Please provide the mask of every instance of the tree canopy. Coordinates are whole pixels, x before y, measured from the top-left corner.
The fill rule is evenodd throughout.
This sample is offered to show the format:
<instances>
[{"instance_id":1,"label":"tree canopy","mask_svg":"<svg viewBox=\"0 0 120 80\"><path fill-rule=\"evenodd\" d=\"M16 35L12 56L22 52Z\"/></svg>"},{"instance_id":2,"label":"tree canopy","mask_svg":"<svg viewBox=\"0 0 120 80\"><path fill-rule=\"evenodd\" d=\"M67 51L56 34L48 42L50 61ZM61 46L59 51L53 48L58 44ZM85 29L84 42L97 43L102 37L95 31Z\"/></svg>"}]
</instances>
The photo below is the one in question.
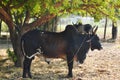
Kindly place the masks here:
<instances>
[{"instance_id":1,"label":"tree canopy","mask_svg":"<svg viewBox=\"0 0 120 80\"><path fill-rule=\"evenodd\" d=\"M5 23L9 24L11 23L8 23L11 19L12 23L15 23L15 16L17 16L17 20L18 22L30 27L34 27L42 24L49 20L57 15L61 15L65 13L69 14L70 13L80 14L81 16L85 16L86 14L93 17L97 20L98 20L104 17L105 16L107 16L112 19L115 20L119 13L120 3L120 1L118 0L1 0L0 3L0 19L2 19ZM35 20L31 22L30 21L31 18L35 18ZM32 23L28 25L27 23ZM26 25L24 24L25 23L26 23Z\"/></svg>"}]
</instances>

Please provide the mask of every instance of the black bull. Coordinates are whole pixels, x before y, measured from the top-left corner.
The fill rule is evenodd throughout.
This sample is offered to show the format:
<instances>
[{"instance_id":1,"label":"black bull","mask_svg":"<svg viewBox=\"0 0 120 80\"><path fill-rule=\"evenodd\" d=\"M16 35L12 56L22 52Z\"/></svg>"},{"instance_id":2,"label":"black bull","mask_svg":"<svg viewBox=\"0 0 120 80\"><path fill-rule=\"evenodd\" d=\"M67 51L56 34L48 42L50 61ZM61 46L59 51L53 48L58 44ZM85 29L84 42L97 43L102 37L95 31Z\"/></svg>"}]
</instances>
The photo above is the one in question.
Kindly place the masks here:
<instances>
[{"instance_id":1,"label":"black bull","mask_svg":"<svg viewBox=\"0 0 120 80\"><path fill-rule=\"evenodd\" d=\"M76 28L72 25L68 25L64 31L59 33L53 32L41 31L36 29L28 32L22 36L21 41L21 45L22 51L24 55L23 70L23 78L30 77L30 78L32 77L30 72L30 68L32 60L33 60L36 53L41 53L44 57L53 58L60 58L67 59L68 69L68 77L72 77L73 76L72 72L73 64L74 59L75 59L81 63L83 63L86 57L86 54L88 51L90 47L92 50L96 49L100 50L102 48L100 43L99 41L99 37L95 34L96 30L91 34L80 34Z\"/></svg>"}]
</instances>

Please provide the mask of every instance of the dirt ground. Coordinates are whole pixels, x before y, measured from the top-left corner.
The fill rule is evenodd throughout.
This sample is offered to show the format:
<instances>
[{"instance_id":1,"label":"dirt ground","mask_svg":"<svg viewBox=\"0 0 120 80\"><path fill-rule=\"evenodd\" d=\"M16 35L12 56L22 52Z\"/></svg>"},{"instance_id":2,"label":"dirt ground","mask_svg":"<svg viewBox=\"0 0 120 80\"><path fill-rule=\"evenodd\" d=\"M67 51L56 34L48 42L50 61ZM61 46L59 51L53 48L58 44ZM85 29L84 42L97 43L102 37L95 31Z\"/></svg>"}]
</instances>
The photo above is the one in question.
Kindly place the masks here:
<instances>
[{"instance_id":1,"label":"dirt ground","mask_svg":"<svg viewBox=\"0 0 120 80\"><path fill-rule=\"evenodd\" d=\"M26 79L29 80L120 80L120 44L119 39L116 43L112 43L102 42L103 48L104 49L100 51L94 50L96 51L89 51L89 52L86 59L84 63L78 66L77 64L74 64L74 68L73 71L74 77L72 78L65 78L65 77L67 74L67 65L65 60L59 59L53 59L50 64L47 64L44 60L37 57L35 59L32 64L31 70L33 78L31 79ZM12 62L8 59L7 59L5 51L6 48L11 47L10 45L6 47L6 44L0 44L0 80L27 80L21 78L22 74L22 69L20 68L15 68Z\"/></svg>"}]
</instances>

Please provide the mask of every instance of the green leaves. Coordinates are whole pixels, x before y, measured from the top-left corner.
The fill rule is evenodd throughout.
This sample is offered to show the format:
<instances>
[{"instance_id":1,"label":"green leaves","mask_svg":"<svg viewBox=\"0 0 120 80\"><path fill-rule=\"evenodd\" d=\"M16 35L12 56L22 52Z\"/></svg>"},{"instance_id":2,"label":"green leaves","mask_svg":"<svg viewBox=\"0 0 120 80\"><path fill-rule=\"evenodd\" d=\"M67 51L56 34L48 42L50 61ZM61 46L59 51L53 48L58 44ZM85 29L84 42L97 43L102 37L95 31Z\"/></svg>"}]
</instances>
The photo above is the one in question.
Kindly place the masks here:
<instances>
[{"instance_id":1,"label":"green leaves","mask_svg":"<svg viewBox=\"0 0 120 80\"><path fill-rule=\"evenodd\" d=\"M6 53L7 53L9 58L14 62L18 61L17 60L17 58L15 54L14 55L14 51L12 51L9 49L7 49Z\"/></svg>"},{"instance_id":2,"label":"green leaves","mask_svg":"<svg viewBox=\"0 0 120 80\"><path fill-rule=\"evenodd\" d=\"M18 13L20 16L20 13L24 17L26 9L27 10L31 11L30 12L30 14L31 18L36 17L34 16L40 17L44 15L51 14L55 14L59 16L59 15L67 13L78 14L83 15L81 16L86 16L86 12L87 14L87 15L95 17L97 19L101 19L102 17L106 17L106 16L110 18L115 20L115 18L119 16L120 6L120 1L118 0L3 0L2 3L4 6L9 5L10 7L13 6L12 11L11 9L12 14L14 13ZM16 5L17 7L17 8L15 7Z\"/></svg>"}]
</instances>

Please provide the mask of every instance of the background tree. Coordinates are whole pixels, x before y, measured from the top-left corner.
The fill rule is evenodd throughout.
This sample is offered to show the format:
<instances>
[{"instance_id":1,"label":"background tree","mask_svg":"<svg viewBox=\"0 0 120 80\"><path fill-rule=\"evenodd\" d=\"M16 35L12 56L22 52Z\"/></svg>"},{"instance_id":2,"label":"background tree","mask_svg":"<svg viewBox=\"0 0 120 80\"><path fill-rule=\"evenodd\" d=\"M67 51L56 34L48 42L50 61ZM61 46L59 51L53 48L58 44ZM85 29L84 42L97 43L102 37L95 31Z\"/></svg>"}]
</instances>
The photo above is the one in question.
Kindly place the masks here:
<instances>
[{"instance_id":1,"label":"background tree","mask_svg":"<svg viewBox=\"0 0 120 80\"><path fill-rule=\"evenodd\" d=\"M112 21L112 40L116 40L117 36L117 31L118 33L117 28L117 22Z\"/></svg>"},{"instance_id":2,"label":"background tree","mask_svg":"<svg viewBox=\"0 0 120 80\"><path fill-rule=\"evenodd\" d=\"M70 13L74 14L78 13L83 16L85 16L87 11L87 13L88 15L93 17L97 20L101 19L102 17L106 16L112 19L113 19L114 15L113 17L114 11L114 7L120 7L120 3L119 0L114 0L116 1L110 0L74 0L0 0L0 19L5 22L8 26L10 34L10 37L14 52L17 58L16 63L15 61L15 66L22 66L22 58L23 58L21 53L20 46L20 41L21 35L30 30L37 27L45 24L50 21L57 16L59 16L63 14L72 14ZM113 4L114 4L112 9L111 11L110 5Z\"/></svg>"},{"instance_id":3,"label":"background tree","mask_svg":"<svg viewBox=\"0 0 120 80\"><path fill-rule=\"evenodd\" d=\"M2 24L2 20L0 20L0 36L1 38L1 34Z\"/></svg>"},{"instance_id":4,"label":"background tree","mask_svg":"<svg viewBox=\"0 0 120 80\"><path fill-rule=\"evenodd\" d=\"M117 37L118 30L116 29L118 29L117 26L117 20L115 19L113 19L112 24L112 38L111 39L115 41ZM119 18L120 10L116 8L115 7L115 12L114 16L117 18Z\"/></svg>"},{"instance_id":5,"label":"background tree","mask_svg":"<svg viewBox=\"0 0 120 80\"><path fill-rule=\"evenodd\" d=\"M106 40L106 34L107 24L107 20L108 20L106 16L105 23L104 34L104 35L103 39Z\"/></svg>"}]
</instances>

